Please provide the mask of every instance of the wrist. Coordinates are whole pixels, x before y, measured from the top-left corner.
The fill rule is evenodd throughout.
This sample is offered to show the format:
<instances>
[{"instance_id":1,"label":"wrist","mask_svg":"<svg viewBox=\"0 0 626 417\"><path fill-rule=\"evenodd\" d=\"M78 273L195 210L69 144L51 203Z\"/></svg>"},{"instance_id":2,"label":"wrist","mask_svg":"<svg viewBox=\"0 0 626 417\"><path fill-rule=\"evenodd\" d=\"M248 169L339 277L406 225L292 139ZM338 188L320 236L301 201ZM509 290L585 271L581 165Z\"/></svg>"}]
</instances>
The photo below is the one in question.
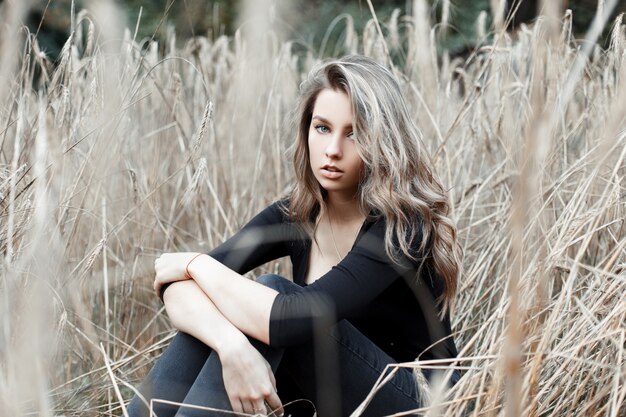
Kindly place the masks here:
<instances>
[{"instance_id":1,"label":"wrist","mask_svg":"<svg viewBox=\"0 0 626 417\"><path fill-rule=\"evenodd\" d=\"M202 289L210 298L220 298L222 292L221 288L224 280L219 277L222 275L223 270L220 269L223 265L208 255L204 254L200 255L190 264L188 269L191 277Z\"/></svg>"},{"instance_id":2,"label":"wrist","mask_svg":"<svg viewBox=\"0 0 626 417\"><path fill-rule=\"evenodd\" d=\"M193 279L193 276L190 270L190 266L200 257L204 255L203 253L198 253L194 255L193 255L189 261L188 261L186 266L185 269L185 278L188 279Z\"/></svg>"},{"instance_id":3,"label":"wrist","mask_svg":"<svg viewBox=\"0 0 626 417\"><path fill-rule=\"evenodd\" d=\"M250 343L246 336L240 331L235 329L233 332L228 332L230 333L221 335L215 343L214 348L221 360L229 357L238 355L241 350L250 345Z\"/></svg>"},{"instance_id":4,"label":"wrist","mask_svg":"<svg viewBox=\"0 0 626 417\"><path fill-rule=\"evenodd\" d=\"M205 254L201 253L192 258L187 265L186 269L186 273L189 278L194 280L198 278L202 272L208 270L212 258Z\"/></svg>"}]
</instances>

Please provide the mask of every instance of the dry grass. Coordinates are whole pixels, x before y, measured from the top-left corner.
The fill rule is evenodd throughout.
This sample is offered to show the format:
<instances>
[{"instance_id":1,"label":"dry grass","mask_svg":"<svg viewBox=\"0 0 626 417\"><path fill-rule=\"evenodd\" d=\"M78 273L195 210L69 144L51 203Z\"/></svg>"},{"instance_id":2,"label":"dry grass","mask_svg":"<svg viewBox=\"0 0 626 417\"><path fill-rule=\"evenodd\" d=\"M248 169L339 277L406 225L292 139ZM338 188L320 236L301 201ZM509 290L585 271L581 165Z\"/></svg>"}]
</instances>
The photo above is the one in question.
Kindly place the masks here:
<instances>
[{"instance_id":1,"label":"dry grass","mask_svg":"<svg viewBox=\"0 0 626 417\"><path fill-rule=\"evenodd\" d=\"M113 9L102 8L73 16L73 30L55 67L29 35L24 43L2 42L0 75L7 75L0 90L0 415L121 415L119 395L127 399L171 334L171 327L151 289L154 256L165 250L206 250L230 234L255 212L282 193L290 181L290 164L283 152L294 136L288 120L301 78L317 60L313 52L297 58L268 21L257 17L233 38L196 38L177 48L173 33L165 46L137 41L130 31L105 30L96 20L114 21ZM435 59L434 32L418 6L413 16L393 15L390 22L371 21L362 34L355 34L347 17L345 52L361 52L388 63L391 53L403 62L395 68L443 181L449 184L466 256L454 316L455 337L461 349L458 366L466 371L447 399L434 387L428 415L625 416L626 282L626 75L625 28L620 18L615 22L611 47L604 51L572 39L568 26L571 16L552 11L539 23L509 36L497 30L494 41L466 60ZM3 40L27 35L17 29L20 10L5 14ZM289 274L283 263L267 267ZM419 362L405 366L437 366Z\"/></svg>"}]
</instances>

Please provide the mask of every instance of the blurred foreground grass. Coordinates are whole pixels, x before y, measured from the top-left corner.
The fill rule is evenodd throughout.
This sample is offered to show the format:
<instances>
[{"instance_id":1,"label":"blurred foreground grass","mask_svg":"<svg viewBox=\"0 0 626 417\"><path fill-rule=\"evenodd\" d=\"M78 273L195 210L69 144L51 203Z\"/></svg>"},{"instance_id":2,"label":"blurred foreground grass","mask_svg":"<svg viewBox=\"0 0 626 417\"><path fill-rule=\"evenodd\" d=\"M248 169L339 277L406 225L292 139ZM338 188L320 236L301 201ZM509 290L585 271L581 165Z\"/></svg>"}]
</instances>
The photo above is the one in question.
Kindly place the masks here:
<instances>
[{"instance_id":1,"label":"blurred foreground grass","mask_svg":"<svg viewBox=\"0 0 626 417\"><path fill-rule=\"evenodd\" d=\"M30 35L19 51L5 41L0 69L7 79L0 87L0 415L122 415L120 395L127 401L172 332L151 287L153 259L163 251L208 251L288 187L292 173L284 151L295 136L290 121L299 83L318 59L313 53L294 56L291 44L274 31L270 19L256 18L233 37L195 38L178 48L173 33L163 46L137 41L131 31L114 26L116 10L108 6L73 15L71 36L64 46L59 64L53 67ZM610 49L604 50L573 40L570 31L571 15L555 9L534 25L507 36L496 17L495 40L465 60L437 59L432 28L416 0L414 14L380 22L373 18L359 34L346 18L344 53L363 53L394 66L438 170L449 188L466 255L453 319L464 377L445 400L435 392L430 415L625 416L626 282L626 72L625 29L620 16L614 24ZM289 275L288 265L279 262L265 268ZM412 367L437 365L415 362Z\"/></svg>"}]
</instances>

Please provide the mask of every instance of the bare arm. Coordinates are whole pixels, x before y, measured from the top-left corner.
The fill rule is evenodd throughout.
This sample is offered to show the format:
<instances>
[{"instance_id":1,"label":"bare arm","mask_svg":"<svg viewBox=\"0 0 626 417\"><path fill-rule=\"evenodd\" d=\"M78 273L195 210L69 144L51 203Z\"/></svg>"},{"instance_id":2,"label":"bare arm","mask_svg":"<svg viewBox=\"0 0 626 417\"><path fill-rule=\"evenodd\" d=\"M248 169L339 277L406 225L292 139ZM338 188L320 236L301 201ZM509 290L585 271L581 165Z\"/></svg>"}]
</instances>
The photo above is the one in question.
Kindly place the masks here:
<instances>
[{"instance_id":1,"label":"bare arm","mask_svg":"<svg viewBox=\"0 0 626 417\"><path fill-rule=\"evenodd\" d=\"M223 315L235 326L244 333L264 343L269 345L269 325L271 309L278 292L254 281L248 279L239 274L207 255L202 255L195 259L189 266L189 272L197 284L208 296Z\"/></svg>"},{"instance_id":2,"label":"bare arm","mask_svg":"<svg viewBox=\"0 0 626 417\"><path fill-rule=\"evenodd\" d=\"M155 274L154 288L158 295L165 284L171 284L164 293L169 294L171 287L177 287L187 281L194 281L204 294L210 300L210 305L203 305L203 313L219 310L221 319L229 322L237 329L249 336L264 343L269 345L269 322L272 305L279 292L244 277L210 256L196 253L165 253L155 260ZM189 323L181 323L179 318L187 322L186 316L191 309L199 308L187 298L185 294L178 298L178 307L182 312L172 311L174 321L180 325L189 325ZM208 337L201 331L198 336L204 341ZM194 288L192 283L188 283L183 288ZM203 294L194 293L194 301L198 301L197 297ZM198 324L193 322L194 329L188 329L193 332ZM207 340L209 346L215 342ZM220 326L226 325L220 322Z\"/></svg>"},{"instance_id":3,"label":"bare arm","mask_svg":"<svg viewBox=\"0 0 626 417\"><path fill-rule=\"evenodd\" d=\"M193 336L215 350L220 356L239 346L249 343L244 334L228 321L219 311L214 304L198 286L193 280L177 281L164 292L163 299L167 312L173 324L177 329Z\"/></svg>"},{"instance_id":4,"label":"bare arm","mask_svg":"<svg viewBox=\"0 0 626 417\"><path fill-rule=\"evenodd\" d=\"M233 411L254 414L265 409L264 399L273 411L278 410L282 415L282 404L276 393L276 382L272 371L266 360L250 343L244 334L240 331L223 316L211 300L193 280L185 280L173 283L164 293L164 303L169 316L176 328L193 336L215 350L218 354L222 365L224 385Z\"/></svg>"}]
</instances>

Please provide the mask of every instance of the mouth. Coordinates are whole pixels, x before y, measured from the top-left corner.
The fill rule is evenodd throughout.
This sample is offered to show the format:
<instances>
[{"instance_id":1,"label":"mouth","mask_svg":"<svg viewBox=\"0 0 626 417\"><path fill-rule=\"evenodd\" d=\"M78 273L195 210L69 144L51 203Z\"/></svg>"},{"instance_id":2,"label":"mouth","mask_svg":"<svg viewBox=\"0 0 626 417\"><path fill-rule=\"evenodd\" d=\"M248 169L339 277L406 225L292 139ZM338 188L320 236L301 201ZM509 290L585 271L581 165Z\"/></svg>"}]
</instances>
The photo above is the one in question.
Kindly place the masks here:
<instances>
[{"instance_id":1,"label":"mouth","mask_svg":"<svg viewBox=\"0 0 626 417\"><path fill-rule=\"evenodd\" d=\"M343 176L343 171L336 167L337 166L329 165L328 164L323 166L320 170L321 174L325 177L329 179L337 179Z\"/></svg>"},{"instance_id":2,"label":"mouth","mask_svg":"<svg viewBox=\"0 0 626 417\"><path fill-rule=\"evenodd\" d=\"M333 165L326 164L320 169L331 172L343 173L343 171Z\"/></svg>"}]
</instances>

